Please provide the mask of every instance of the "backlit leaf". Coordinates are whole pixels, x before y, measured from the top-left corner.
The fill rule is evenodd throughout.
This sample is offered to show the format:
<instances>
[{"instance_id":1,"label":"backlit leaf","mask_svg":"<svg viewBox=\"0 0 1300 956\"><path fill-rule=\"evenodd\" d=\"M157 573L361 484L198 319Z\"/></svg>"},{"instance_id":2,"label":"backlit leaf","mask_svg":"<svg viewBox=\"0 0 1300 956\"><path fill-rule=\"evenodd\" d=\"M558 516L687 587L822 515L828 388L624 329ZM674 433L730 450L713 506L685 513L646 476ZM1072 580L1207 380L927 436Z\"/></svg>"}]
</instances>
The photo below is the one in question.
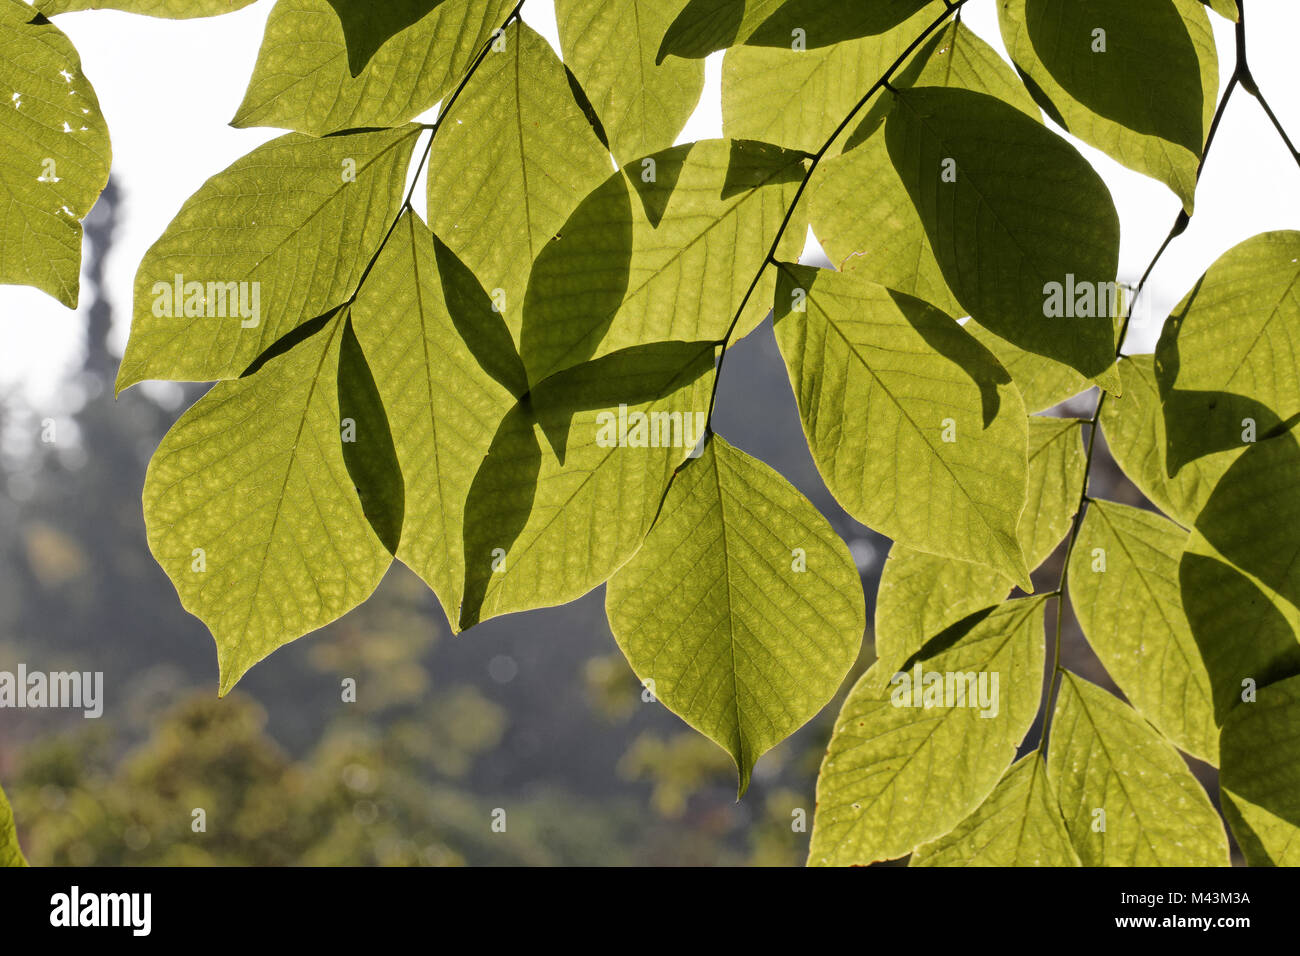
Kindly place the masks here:
<instances>
[{"instance_id":1,"label":"backlit leaf","mask_svg":"<svg viewBox=\"0 0 1300 956\"><path fill-rule=\"evenodd\" d=\"M1158 736L1130 707L1094 685L1067 671L1061 679L1048 749L1048 773L1075 849L1084 866L1228 866L1228 845L1223 826L1210 801L1174 747Z\"/></svg>"},{"instance_id":2,"label":"backlit leaf","mask_svg":"<svg viewBox=\"0 0 1300 956\"><path fill-rule=\"evenodd\" d=\"M1085 635L1109 674L1137 710L1178 747L1216 766L1218 762L1218 743L1210 679L1185 614L1180 591L1179 564L1188 533L1162 516L1107 501L1092 501L1084 518L1068 571L1068 596Z\"/></svg>"},{"instance_id":3,"label":"backlit leaf","mask_svg":"<svg viewBox=\"0 0 1300 956\"><path fill-rule=\"evenodd\" d=\"M919 300L852 276L781 264L776 303L776 331L813 456L827 485L847 511L865 524L907 546L930 553L988 565L1029 591L1029 576L1015 531L1023 508L1027 466L1027 425L1022 403L1001 366L952 319Z\"/></svg>"},{"instance_id":4,"label":"backlit leaf","mask_svg":"<svg viewBox=\"0 0 1300 956\"><path fill-rule=\"evenodd\" d=\"M807 721L830 700L856 659L866 621L858 572L846 546L810 502L770 468L713 435L699 458L688 461L677 473L657 521L639 551L609 582L606 608L614 635L636 674L666 706L727 750L737 763L743 795L756 759Z\"/></svg>"},{"instance_id":5,"label":"backlit leaf","mask_svg":"<svg viewBox=\"0 0 1300 956\"><path fill-rule=\"evenodd\" d=\"M110 9L170 19L184 19L215 16L235 11L251 4L255 0L36 0L34 6L49 17L71 11Z\"/></svg>"},{"instance_id":6,"label":"backlit leaf","mask_svg":"<svg viewBox=\"0 0 1300 956\"><path fill-rule=\"evenodd\" d=\"M144 513L150 550L176 587L183 605L207 624L216 641L224 695L246 671L277 648L340 617L371 595L392 560L367 519L342 453L338 367L345 313L340 311L321 330L250 377L220 383L189 409L165 436L149 466L144 489Z\"/></svg>"},{"instance_id":7,"label":"backlit leaf","mask_svg":"<svg viewBox=\"0 0 1300 956\"><path fill-rule=\"evenodd\" d=\"M0 0L0 87L6 96L0 111L0 229L0 283L28 285L44 291L71 309L78 304L83 218L88 214L108 180L111 151L108 132L95 92L82 71L77 51L61 31L19 0Z\"/></svg>"},{"instance_id":8,"label":"backlit leaf","mask_svg":"<svg viewBox=\"0 0 1300 956\"><path fill-rule=\"evenodd\" d=\"M458 298L456 260L444 247L439 255L434 237L416 214L408 212L402 219L358 297L352 313L357 335L366 353L386 409L404 482L405 519L397 557L418 573L437 595L452 627L457 627L463 590L464 567L462 542L465 504L472 481L498 423L515 402L515 396L490 372L492 357L466 343L495 322L500 328L496 344L483 347L505 352L503 366L514 353L501 316L494 313L485 292L478 299Z\"/></svg>"},{"instance_id":9,"label":"backlit leaf","mask_svg":"<svg viewBox=\"0 0 1300 956\"><path fill-rule=\"evenodd\" d=\"M397 126L425 112L449 94L510 13L514 0L444 0L425 17L397 34L374 53L356 76L352 74L343 28L328 0L279 0L271 11L249 86L231 124L239 128L270 126L318 135L348 129ZM366 4L366 14L372 15L373 4Z\"/></svg>"},{"instance_id":10,"label":"backlit leaf","mask_svg":"<svg viewBox=\"0 0 1300 956\"><path fill-rule=\"evenodd\" d=\"M1090 0L1085 4L1070 0L998 0L1001 31L1010 55L1045 109L1071 133L1102 150L1124 165L1167 183L1190 212L1201 151L1211 122L1218 91L1218 61L1208 18L1199 0Z\"/></svg>"},{"instance_id":11,"label":"backlit leaf","mask_svg":"<svg viewBox=\"0 0 1300 956\"><path fill-rule=\"evenodd\" d=\"M1036 753L1021 759L1009 769L994 791L975 812L950 833L918 848L909 861L909 866L1080 866L1080 861L1071 844L1046 776L1044 763Z\"/></svg>"},{"instance_id":12,"label":"backlit leaf","mask_svg":"<svg viewBox=\"0 0 1300 956\"><path fill-rule=\"evenodd\" d=\"M1094 380L1110 369L1114 361L1113 317L1119 297L1115 282L1120 222L1102 179L1072 146L1023 113L990 96L959 89L920 87L900 91L884 128L888 151L920 215L946 281L965 310L983 326L1024 349L1064 362ZM1091 303L1081 295L1062 301L1066 289L1091 289Z\"/></svg>"},{"instance_id":13,"label":"backlit leaf","mask_svg":"<svg viewBox=\"0 0 1300 956\"><path fill-rule=\"evenodd\" d=\"M420 130L413 127L317 139L298 134L285 135L254 150L206 182L187 202L142 260L136 275L132 330L117 381L117 391L148 378L203 381L236 377L284 334L348 301L399 210L411 149Z\"/></svg>"},{"instance_id":14,"label":"backlit leaf","mask_svg":"<svg viewBox=\"0 0 1300 956\"><path fill-rule=\"evenodd\" d=\"M840 713L817 783L817 804L809 857L810 865L863 865L879 860L897 858L952 830L988 797L1011 762L1038 709L1044 663L1043 610L1046 598L1018 599L970 618L936 638L934 647L904 673L896 674L881 660L859 679ZM915 680L932 693L930 707L923 693L914 697ZM984 698L978 698L979 681L983 680ZM967 693L973 677L976 694Z\"/></svg>"},{"instance_id":15,"label":"backlit leaf","mask_svg":"<svg viewBox=\"0 0 1300 956\"><path fill-rule=\"evenodd\" d=\"M574 99L564 67L545 40L526 25L512 24L504 35L505 50L488 54L455 108L455 121L439 131L429 162L428 205L432 229L451 247L481 282L517 336L521 324L525 292L532 263L564 224L581 199L611 176L611 160Z\"/></svg>"},{"instance_id":16,"label":"backlit leaf","mask_svg":"<svg viewBox=\"0 0 1300 956\"><path fill-rule=\"evenodd\" d=\"M609 136L611 150L621 164L672 146L698 102L704 85L704 63L674 58L656 65L656 54L664 32L687 0L630 0L614 5L601 0L556 0L556 14L565 62L577 77ZM738 137L770 141L766 136Z\"/></svg>"},{"instance_id":17,"label":"backlit leaf","mask_svg":"<svg viewBox=\"0 0 1300 956\"><path fill-rule=\"evenodd\" d=\"M805 171L804 155L759 143L711 140L675 147L617 172L588 196L539 255L530 276L524 309L521 353L531 382L538 382L560 370L623 349L654 342L721 340L772 244ZM751 331L770 309L774 278L768 269L737 326L735 339ZM782 245L797 256L803 245L806 228L797 216Z\"/></svg>"},{"instance_id":18,"label":"backlit leaf","mask_svg":"<svg viewBox=\"0 0 1300 956\"><path fill-rule=\"evenodd\" d=\"M12 811L3 790L0 790L0 867L25 867L27 863L18 842Z\"/></svg>"},{"instance_id":19,"label":"backlit leaf","mask_svg":"<svg viewBox=\"0 0 1300 956\"><path fill-rule=\"evenodd\" d=\"M1223 729L1221 744L1223 756L1222 785L1257 842L1274 865L1294 865L1300 861L1300 675L1259 687L1257 701L1239 704L1229 715Z\"/></svg>"}]
</instances>

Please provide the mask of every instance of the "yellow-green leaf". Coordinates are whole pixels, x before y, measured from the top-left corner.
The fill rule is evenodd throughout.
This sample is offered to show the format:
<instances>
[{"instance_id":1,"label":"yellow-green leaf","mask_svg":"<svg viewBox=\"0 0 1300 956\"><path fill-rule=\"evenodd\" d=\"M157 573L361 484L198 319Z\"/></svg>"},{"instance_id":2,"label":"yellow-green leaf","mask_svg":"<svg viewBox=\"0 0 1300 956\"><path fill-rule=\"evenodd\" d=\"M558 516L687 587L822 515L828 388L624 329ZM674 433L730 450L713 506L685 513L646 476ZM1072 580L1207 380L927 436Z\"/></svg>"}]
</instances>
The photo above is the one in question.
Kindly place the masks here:
<instances>
[{"instance_id":1,"label":"yellow-green leaf","mask_svg":"<svg viewBox=\"0 0 1300 956\"><path fill-rule=\"evenodd\" d=\"M1022 403L1001 366L952 319L919 300L853 276L781 264L776 303L776 331L813 456L828 487L850 514L879 532L917 550L988 565L1028 591L1032 588L1016 531L1024 503L1027 468L1027 425Z\"/></svg>"},{"instance_id":2,"label":"yellow-green leaf","mask_svg":"<svg viewBox=\"0 0 1300 956\"><path fill-rule=\"evenodd\" d=\"M132 330L117 381L117 391L148 378L207 381L236 377L284 334L348 301L397 215L412 147L420 130L414 126L319 139L292 133L257 148L205 183L188 201L143 258L136 275Z\"/></svg>"},{"instance_id":3,"label":"yellow-green leaf","mask_svg":"<svg viewBox=\"0 0 1300 956\"><path fill-rule=\"evenodd\" d=\"M1218 739L1210 677L1184 611L1180 588L1179 566L1188 533L1164 517L1116 503L1093 500L1084 518L1067 573L1070 601L1090 646L1134 707L1179 748L1215 766L1218 762Z\"/></svg>"},{"instance_id":4,"label":"yellow-green leaf","mask_svg":"<svg viewBox=\"0 0 1300 956\"><path fill-rule=\"evenodd\" d=\"M601 120L614 156L622 164L672 146L700 99L704 84L703 62L674 58L656 65L656 55L664 33L687 0L625 0L617 5L600 0L556 0L556 13L563 56ZM735 137L770 141L764 136Z\"/></svg>"},{"instance_id":5,"label":"yellow-green leaf","mask_svg":"<svg viewBox=\"0 0 1300 956\"><path fill-rule=\"evenodd\" d=\"M1207 796L1173 746L1161 738L1135 711L1107 692L1067 671L1062 678L1050 732L1047 771L1074 847L1084 866L1228 866L1228 844L1223 825Z\"/></svg>"},{"instance_id":6,"label":"yellow-green leaf","mask_svg":"<svg viewBox=\"0 0 1300 956\"><path fill-rule=\"evenodd\" d=\"M396 34L379 48L355 77L352 73L343 28L328 0L278 0L270 15L249 86L231 124L239 128L269 126L319 135L347 129L397 126L425 112L449 94L510 13L514 0L445 0L424 17Z\"/></svg>"},{"instance_id":7,"label":"yellow-green leaf","mask_svg":"<svg viewBox=\"0 0 1300 956\"><path fill-rule=\"evenodd\" d=\"M530 276L524 307L521 354L534 384L559 371L625 348L661 341L721 340L765 259L806 169L804 155L759 143L711 140L671 148L615 173L587 197L539 255ZM735 331L736 339L752 330L769 310L774 280L769 269L755 290ZM801 252L807 228L798 215L786 233L783 248Z\"/></svg>"},{"instance_id":8,"label":"yellow-green leaf","mask_svg":"<svg viewBox=\"0 0 1300 956\"><path fill-rule=\"evenodd\" d=\"M676 474L658 519L639 551L609 582L606 604L612 631L635 673L667 707L728 751L736 763L743 795L758 757L804 724L831 699L856 659L866 622L860 579L848 549L813 505L769 467L712 435L699 458L688 461Z\"/></svg>"},{"instance_id":9,"label":"yellow-green leaf","mask_svg":"<svg viewBox=\"0 0 1300 956\"><path fill-rule=\"evenodd\" d=\"M1044 109L1071 133L1130 168L1168 184L1191 212L1201 152L1214 112L1219 82L1218 60L1209 20L1200 0L1090 0L1085 4L1070 0L999 0L999 25L1009 53Z\"/></svg>"},{"instance_id":10,"label":"yellow-green leaf","mask_svg":"<svg viewBox=\"0 0 1300 956\"><path fill-rule=\"evenodd\" d=\"M0 788L0 867L24 867L28 864L19 845L12 811L4 792Z\"/></svg>"},{"instance_id":11,"label":"yellow-green leaf","mask_svg":"<svg viewBox=\"0 0 1300 956\"><path fill-rule=\"evenodd\" d=\"M1223 728L1221 743L1223 757L1222 786L1268 859L1273 865L1295 865L1300 862L1300 675L1258 687L1256 700L1239 704L1229 715Z\"/></svg>"},{"instance_id":12,"label":"yellow-green leaf","mask_svg":"<svg viewBox=\"0 0 1300 956\"><path fill-rule=\"evenodd\" d=\"M1115 281L1118 262L1119 218L1103 180L1071 145L1035 120L995 97L957 88L919 87L899 91L884 127L888 151L920 216L949 288L976 322L1020 347L1070 365L1091 379L1107 374L1114 363L1114 320L1120 297Z\"/></svg>"},{"instance_id":13,"label":"yellow-green leaf","mask_svg":"<svg viewBox=\"0 0 1300 956\"><path fill-rule=\"evenodd\" d=\"M464 509L469 489L497 426L517 398L492 371L518 360L500 314L494 313L486 292L457 288L468 272L433 236L415 213L404 214L352 308L356 334L367 356L386 409L405 487L405 522L397 557L419 574L437 596L453 629L458 627L464 575L463 552ZM498 329L496 341L482 339L495 322ZM522 368L515 374L514 383L522 395ZM498 372L509 383L511 376Z\"/></svg>"},{"instance_id":14,"label":"yellow-green leaf","mask_svg":"<svg viewBox=\"0 0 1300 956\"><path fill-rule=\"evenodd\" d=\"M987 798L1012 761L1038 710L1045 654L1043 612L1045 597L1015 600L967 619L943 634L905 672L893 673L886 661L877 662L855 685L839 716L817 783L817 804L809 857L810 865L859 865L904 856L920 845L951 831Z\"/></svg>"},{"instance_id":15,"label":"yellow-green leaf","mask_svg":"<svg viewBox=\"0 0 1300 956\"><path fill-rule=\"evenodd\" d=\"M81 221L90 211L107 182L111 157L109 134L94 90L82 71L79 55L65 34L20 0L0 0L0 87L4 92L0 123L0 283L28 285L44 291L71 309L78 304L82 231Z\"/></svg>"},{"instance_id":16,"label":"yellow-green leaf","mask_svg":"<svg viewBox=\"0 0 1300 956\"><path fill-rule=\"evenodd\" d=\"M338 386L339 356L347 312L339 312L320 330L249 377L220 383L190 408L168 432L151 461L145 480L144 509L147 537L152 553L176 587L183 605L207 624L216 641L223 694L251 667L279 647L334 620L369 597L391 563L391 556L370 526L343 456Z\"/></svg>"},{"instance_id":17,"label":"yellow-green leaf","mask_svg":"<svg viewBox=\"0 0 1300 956\"><path fill-rule=\"evenodd\" d=\"M455 122L448 122L439 132L429 160L428 205L431 227L475 274L517 336L521 325L525 291L533 261L560 229L581 199L611 176L611 160L574 99L563 65L543 38L524 24L512 24L502 39L504 50L489 52L455 107Z\"/></svg>"},{"instance_id":18,"label":"yellow-green leaf","mask_svg":"<svg viewBox=\"0 0 1300 956\"><path fill-rule=\"evenodd\" d=\"M909 861L909 866L1081 866L1066 832L1059 807L1049 786L1043 761L1037 754L1031 754L1016 762L1007 772L994 791L975 812L950 833L918 848Z\"/></svg>"}]
</instances>

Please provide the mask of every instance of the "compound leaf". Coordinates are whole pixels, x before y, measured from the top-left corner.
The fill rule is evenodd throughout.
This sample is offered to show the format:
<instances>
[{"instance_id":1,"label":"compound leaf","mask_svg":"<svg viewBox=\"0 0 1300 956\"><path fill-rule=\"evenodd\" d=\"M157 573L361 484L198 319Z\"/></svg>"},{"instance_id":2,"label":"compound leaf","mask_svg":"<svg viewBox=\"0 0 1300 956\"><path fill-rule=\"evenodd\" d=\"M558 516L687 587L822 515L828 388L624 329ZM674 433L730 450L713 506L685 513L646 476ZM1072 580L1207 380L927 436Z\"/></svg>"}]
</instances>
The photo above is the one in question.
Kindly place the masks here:
<instances>
[{"instance_id":1,"label":"compound leaf","mask_svg":"<svg viewBox=\"0 0 1300 956\"><path fill-rule=\"evenodd\" d=\"M858 571L847 548L814 506L776 472L713 435L700 456L687 462L675 475L658 520L638 552L609 582L606 606L613 634L636 674L667 707L728 751L737 765L743 795L758 757L804 724L830 700L856 659L865 626L865 611Z\"/></svg>"}]
</instances>

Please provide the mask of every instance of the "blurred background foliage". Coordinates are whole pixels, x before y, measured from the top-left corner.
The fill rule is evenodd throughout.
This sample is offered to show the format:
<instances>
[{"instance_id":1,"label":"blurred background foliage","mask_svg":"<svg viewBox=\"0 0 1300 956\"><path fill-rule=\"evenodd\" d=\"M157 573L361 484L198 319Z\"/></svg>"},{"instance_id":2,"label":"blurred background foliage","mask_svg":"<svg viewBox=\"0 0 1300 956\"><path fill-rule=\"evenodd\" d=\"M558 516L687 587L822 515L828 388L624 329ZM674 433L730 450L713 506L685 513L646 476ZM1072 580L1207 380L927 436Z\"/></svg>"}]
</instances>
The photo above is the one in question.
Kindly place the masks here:
<instances>
[{"instance_id":1,"label":"blurred background foliage","mask_svg":"<svg viewBox=\"0 0 1300 956\"><path fill-rule=\"evenodd\" d=\"M0 669L103 671L105 712L98 721L60 710L0 710L0 780L12 799L23 849L34 865L186 865L801 864L806 853L817 769L842 697L872 655L869 634L856 670L818 718L760 761L746 799L735 802L736 774L728 756L646 696L607 632L602 589L569 606L493 620L453 639L434 598L413 575L396 565L373 599L344 619L283 649L254 669L227 699L217 699L215 652L206 628L184 611L145 543L140 498L148 458L171 423L201 392L201 386L147 385L111 398L117 359L108 345L114 318L98 289L121 204L112 182L86 224L85 361L68 373L57 409L32 407L21 394L0 395ZM846 540L861 570L869 614L888 542L847 517L825 490L808 453L770 326L738 345L719 390L718 433L776 467L817 505ZM1096 467L1096 493L1137 504L1141 500L1105 457ZM1091 679L1111 686L1072 626L1066 660ZM1050 583L1059 575L1059 553L1038 574ZM53 419L56 441L42 442L44 424ZM491 826L497 810L506 812L504 833ZM355 681L356 702L343 700L348 679Z\"/></svg>"}]
</instances>

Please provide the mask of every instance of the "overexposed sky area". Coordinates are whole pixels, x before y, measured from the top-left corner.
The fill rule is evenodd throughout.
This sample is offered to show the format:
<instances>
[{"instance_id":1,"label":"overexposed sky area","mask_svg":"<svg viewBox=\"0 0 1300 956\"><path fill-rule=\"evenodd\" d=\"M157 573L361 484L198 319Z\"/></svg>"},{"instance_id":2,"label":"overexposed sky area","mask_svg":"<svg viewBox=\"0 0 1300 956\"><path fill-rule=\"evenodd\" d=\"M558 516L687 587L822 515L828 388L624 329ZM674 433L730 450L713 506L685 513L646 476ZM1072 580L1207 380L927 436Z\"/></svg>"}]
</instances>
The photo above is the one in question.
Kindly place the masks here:
<instances>
[{"instance_id":1,"label":"overexposed sky area","mask_svg":"<svg viewBox=\"0 0 1300 956\"><path fill-rule=\"evenodd\" d=\"M272 0L263 0L235 13L207 20L171 21L104 10L63 15L55 19L76 45L107 120L113 144L113 174L124 194L119 228L108 264L107 291L115 315L113 345L120 354L127 337L134 274L138 263L187 198L209 177L280 131L233 129L226 124L238 107L255 61ZM1204 174L1191 227L1169 250L1151 281L1146 308L1139 309L1127 352L1152 350L1163 317L1219 255L1258 232L1300 227L1300 172L1256 103L1244 93L1236 94ZM18 388L39 409L54 413L69 411L59 389L62 372L81 363L88 296L83 279L81 310L69 311L41 292L16 286L0 286L0 391ZM1300 4L1292 0L1247 0L1249 53L1255 77L1293 140L1300 140L1300 73L1293 44L1300 33ZM1179 202L1164 185L1123 168L1096 151L1075 141L1109 185L1122 219L1121 280L1134 283L1178 214ZM704 97L682 136L683 142L720 136L721 52L708 59ZM965 8L964 21L1005 55L996 24L995 0L973 0ZM558 48L552 0L527 0L523 18ZM1232 25L1212 14L1219 47L1222 85L1226 85L1234 49Z\"/></svg>"}]
</instances>

